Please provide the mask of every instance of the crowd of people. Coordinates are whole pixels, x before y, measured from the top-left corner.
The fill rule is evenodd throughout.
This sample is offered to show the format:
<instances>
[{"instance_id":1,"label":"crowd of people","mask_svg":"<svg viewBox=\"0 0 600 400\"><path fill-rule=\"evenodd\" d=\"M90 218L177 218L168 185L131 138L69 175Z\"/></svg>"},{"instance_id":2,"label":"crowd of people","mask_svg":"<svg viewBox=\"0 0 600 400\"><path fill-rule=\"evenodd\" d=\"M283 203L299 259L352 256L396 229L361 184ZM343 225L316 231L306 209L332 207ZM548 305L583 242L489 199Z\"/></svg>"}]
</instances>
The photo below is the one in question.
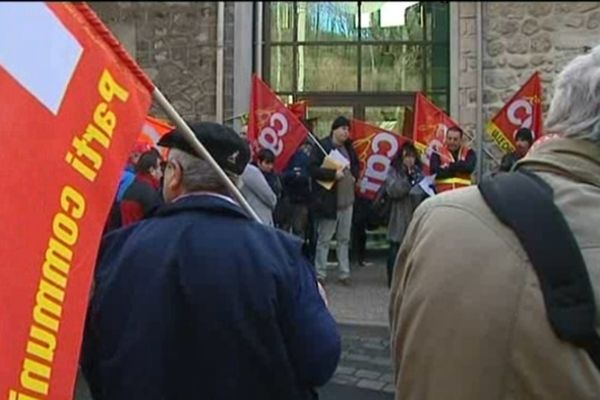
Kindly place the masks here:
<instances>
[{"instance_id":1,"label":"crowd of people","mask_svg":"<svg viewBox=\"0 0 600 400\"><path fill-rule=\"evenodd\" d=\"M600 96L597 89L600 47L569 64L559 77L546 123L550 139L534 144L532 132L524 127L515 133L516 150L503 158L499 172L487 178L488 185L508 175L525 175L545 185L541 193L550 197L571 230L583 273L558 281L558 288L549 288L524 234L496 216L482 188L471 185L477 155L465 145L461 128L448 128L443 146L434 149L426 167L418 150L409 141L397 152L375 201L360 198L355 189L360 164L349 137L350 121L342 115L334 120L329 134L317 145L307 140L281 174L274 173L275 154L264 148L253 159L246 139L225 125L205 122L190 125L194 133L261 218L262 224L248 217L208 162L194 153L177 128L163 137L158 145L170 149L165 160L157 149L136 145L120 182L99 254L83 345L82 368L95 400L208 398L213 399L316 399L316 390L333 376L341 354L340 335L324 294L331 241L335 235L339 283L350 285L350 244L357 264L365 264L365 232L373 216L384 216L390 248L387 263L387 280L391 290L390 313L392 349L397 399L469 399L496 398L592 399L600 397L600 359L593 292L600 291L598 237L600 186ZM555 334L559 326L573 313L588 313L569 328L577 340ZM347 161L342 168L329 167L324 158L334 149ZM434 188L423 187L426 172L435 175ZM552 307L563 307L557 320L549 320L555 311ZM560 251L561 242L552 242L547 250ZM521 203L514 198L517 210L531 210Z\"/></svg>"}]
</instances>

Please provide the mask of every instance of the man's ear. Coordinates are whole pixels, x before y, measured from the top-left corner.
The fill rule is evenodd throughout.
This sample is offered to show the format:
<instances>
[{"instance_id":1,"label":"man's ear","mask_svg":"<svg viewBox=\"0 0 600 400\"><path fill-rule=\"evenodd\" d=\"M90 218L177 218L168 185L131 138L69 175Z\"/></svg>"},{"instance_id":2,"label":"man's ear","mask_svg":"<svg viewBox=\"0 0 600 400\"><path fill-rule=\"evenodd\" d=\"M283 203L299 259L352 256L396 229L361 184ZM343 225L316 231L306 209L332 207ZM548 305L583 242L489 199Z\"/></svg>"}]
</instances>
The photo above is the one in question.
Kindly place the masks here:
<instances>
[{"instance_id":1,"label":"man's ear","mask_svg":"<svg viewBox=\"0 0 600 400\"><path fill-rule=\"evenodd\" d=\"M178 189L180 189L183 175L182 173L181 166L177 163L173 163L172 173L170 175L170 179L166 182L169 188L172 192L177 192Z\"/></svg>"}]
</instances>

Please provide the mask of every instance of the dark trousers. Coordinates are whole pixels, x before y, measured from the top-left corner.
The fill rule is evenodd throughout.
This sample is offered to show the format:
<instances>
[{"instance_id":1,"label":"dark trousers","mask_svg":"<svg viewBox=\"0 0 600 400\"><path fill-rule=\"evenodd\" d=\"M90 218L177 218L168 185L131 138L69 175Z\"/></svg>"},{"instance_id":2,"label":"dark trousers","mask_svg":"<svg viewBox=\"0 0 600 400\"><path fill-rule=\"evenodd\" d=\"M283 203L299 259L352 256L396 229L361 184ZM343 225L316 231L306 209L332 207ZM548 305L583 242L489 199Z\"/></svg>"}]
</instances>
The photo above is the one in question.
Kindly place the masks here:
<instances>
[{"instance_id":1,"label":"dark trousers","mask_svg":"<svg viewBox=\"0 0 600 400\"><path fill-rule=\"evenodd\" d=\"M354 204L353 220L351 237L352 241L351 245L353 257L358 263L364 262L366 258L366 246L367 238L368 216L370 201L361 197L357 197Z\"/></svg>"},{"instance_id":2,"label":"dark trousers","mask_svg":"<svg viewBox=\"0 0 600 400\"><path fill-rule=\"evenodd\" d=\"M394 269L396 257L400 247L400 243L396 242L389 241L389 247L387 261L387 279L388 287L390 287L393 276Z\"/></svg>"},{"instance_id":3,"label":"dark trousers","mask_svg":"<svg viewBox=\"0 0 600 400\"><path fill-rule=\"evenodd\" d=\"M313 210L308 206L308 216L305 234L305 238L303 248L304 255L308 258L314 266L316 252L317 238L316 219Z\"/></svg>"}]
</instances>

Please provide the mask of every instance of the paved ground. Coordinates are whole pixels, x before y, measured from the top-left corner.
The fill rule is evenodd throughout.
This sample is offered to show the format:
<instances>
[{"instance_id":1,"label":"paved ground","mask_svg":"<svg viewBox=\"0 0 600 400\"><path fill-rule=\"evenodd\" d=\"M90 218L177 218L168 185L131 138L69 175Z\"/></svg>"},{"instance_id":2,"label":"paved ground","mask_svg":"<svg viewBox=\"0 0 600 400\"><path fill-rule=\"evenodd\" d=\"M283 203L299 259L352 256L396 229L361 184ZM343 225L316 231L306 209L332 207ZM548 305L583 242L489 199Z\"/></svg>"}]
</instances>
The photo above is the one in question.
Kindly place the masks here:
<instances>
[{"instance_id":1,"label":"paved ground","mask_svg":"<svg viewBox=\"0 0 600 400\"><path fill-rule=\"evenodd\" d=\"M330 263L327 277L326 290L331 311L338 322L366 325L388 326L388 316L389 294L385 269L385 253L379 252L372 255L370 260L374 264L366 267L351 266L352 284L348 287L340 285L337 281L337 263Z\"/></svg>"}]
</instances>

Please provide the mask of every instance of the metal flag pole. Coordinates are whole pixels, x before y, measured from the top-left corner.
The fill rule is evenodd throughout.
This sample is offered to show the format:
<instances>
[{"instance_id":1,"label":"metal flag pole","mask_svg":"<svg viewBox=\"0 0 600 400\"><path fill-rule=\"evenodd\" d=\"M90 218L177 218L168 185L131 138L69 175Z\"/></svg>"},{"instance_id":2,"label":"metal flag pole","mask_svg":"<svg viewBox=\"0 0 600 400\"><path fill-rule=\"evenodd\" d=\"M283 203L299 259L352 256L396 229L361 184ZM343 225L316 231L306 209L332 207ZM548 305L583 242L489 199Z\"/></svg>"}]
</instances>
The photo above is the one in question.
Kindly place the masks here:
<instances>
[{"instance_id":1,"label":"metal flag pole","mask_svg":"<svg viewBox=\"0 0 600 400\"><path fill-rule=\"evenodd\" d=\"M192 147L204 160L208 161L211 166L217 173L219 177L242 207L250 214L252 218L261 223L263 222L246 200L238 189L229 178L202 144L196 137L191 129L158 88L155 87L153 93L154 100L162 107L169 117L175 124L177 128L181 131Z\"/></svg>"}]
</instances>

